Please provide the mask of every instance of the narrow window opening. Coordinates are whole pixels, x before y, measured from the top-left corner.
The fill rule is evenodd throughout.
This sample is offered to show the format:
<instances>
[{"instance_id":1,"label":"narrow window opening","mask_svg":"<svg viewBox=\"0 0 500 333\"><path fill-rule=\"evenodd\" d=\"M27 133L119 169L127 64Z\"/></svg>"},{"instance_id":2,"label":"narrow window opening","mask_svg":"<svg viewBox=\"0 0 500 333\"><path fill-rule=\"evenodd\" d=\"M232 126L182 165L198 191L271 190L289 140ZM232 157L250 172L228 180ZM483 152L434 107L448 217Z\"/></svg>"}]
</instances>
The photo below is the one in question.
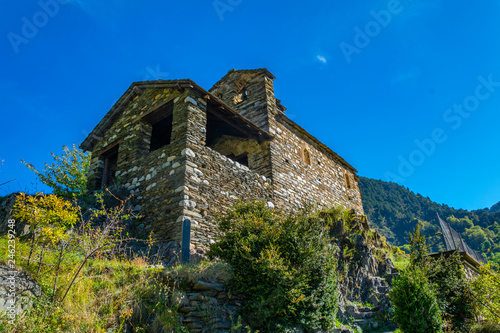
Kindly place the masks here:
<instances>
[{"instance_id":1,"label":"narrow window opening","mask_svg":"<svg viewBox=\"0 0 500 333\"><path fill-rule=\"evenodd\" d=\"M345 178L346 184L348 189L351 189L351 183L348 175L346 174L345 173Z\"/></svg>"},{"instance_id":2,"label":"narrow window opening","mask_svg":"<svg viewBox=\"0 0 500 333\"><path fill-rule=\"evenodd\" d=\"M112 185L114 185L115 181L115 174L117 170L118 154L118 144L116 146L101 155L101 159L103 160L104 164L101 186L102 189L106 188Z\"/></svg>"},{"instance_id":3,"label":"narrow window opening","mask_svg":"<svg viewBox=\"0 0 500 333\"><path fill-rule=\"evenodd\" d=\"M152 131L150 147L150 152L158 149L171 143L171 139L173 119L173 115L171 114L152 124Z\"/></svg>"},{"instance_id":4,"label":"narrow window opening","mask_svg":"<svg viewBox=\"0 0 500 333\"><path fill-rule=\"evenodd\" d=\"M307 165L310 165L311 164L311 160L309 152L307 149L304 149L303 153L303 157L304 161Z\"/></svg>"}]
</instances>

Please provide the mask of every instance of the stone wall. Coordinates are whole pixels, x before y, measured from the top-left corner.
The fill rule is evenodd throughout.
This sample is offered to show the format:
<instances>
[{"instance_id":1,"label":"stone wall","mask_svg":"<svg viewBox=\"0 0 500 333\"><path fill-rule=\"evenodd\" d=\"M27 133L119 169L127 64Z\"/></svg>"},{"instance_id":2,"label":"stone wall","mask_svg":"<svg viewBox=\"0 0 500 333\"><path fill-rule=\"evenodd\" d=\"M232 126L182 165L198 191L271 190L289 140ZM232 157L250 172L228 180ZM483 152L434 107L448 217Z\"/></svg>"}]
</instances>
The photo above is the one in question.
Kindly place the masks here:
<instances>
[{"instance_id":1,"label":"stone wall","mask_svg":"<svg viewBox=\"0 0 500 333\"><path fill-rule=\"evenodd\" d=\"M272 201L271 180L226 157L217 151L206 146L206 123L207 103L198 92L191 90L180 92L175 89L150 89L135 97L94 147L92 153L91 169L88 186L90 190L96 190L100 188L104 166L103 158L108 150L118 148L118 159L115 182L115 186L125 186L134 196L134 208L143 218L142 224L146 233L152 230L158 239L180 241L182 234L182 221L188 217L191 221L191 248L204 250L217 233L214 223L214 216L223 212L230 206L239 200L258 199ZM162 148L150 152L152 125L146 120L152 112L170 102L172 103L173 113L172 133L170 143ZM252 147L252 153L270 149L252 139L234 138L243 142L243 146ZM252 155L252 165L261 170L265 170L265 166L258 159L258 155ZM224 150L220 144L215 149Z\"/></svg>"},{"instance_id":2,"label":"stone wall","mask_svg":"<svg viewBox=\"0 0 500 333\"><path fill-rule=\"evenodd\" d=\"M311 139L302 136L288 123L282 118L278 118L273 124L274 138L271 147L273 166L274 193L278 204L282 207L299 207L305 202L317 203L321 207L328 207L339 205L349 209L354 209L362 215L363 210L360 192L357 183L355 174L350 170L320 150Z\"/></svg>"},{"instance_id":3,"label":"stone wall","mask_svg":"<svg viewBox=\"0 0 500 333\"><path fill-rule=\"evenodd\" d=\"M149 89L134 98L120 116L93 149L88 186L90 190L100 189L101 175L103 171L103 162L100 157L111 147L118 144L118 162L116 174L115 185L124 185L134 196L135 210L143 216L143 223L147 232L154 231L156 237L180 241L181 229L181 224L175 222L182 217L182 208L181 203L184 199L182 191L179 190L184 184L186 158L185 154L186 140L187 107L184 102L174 103L173 112L173 126L170 144L149 153L151 133L151 125L140 118L153 109L169 101L187 99L187 94L182 95L176 89Z\"/></svg>"},{"instance_id":4,"label":"stone wall","mask_svg":"<svg viewBox=\"0 0 500 333\"><path fill-rule=\"evenodd\" d=\"M273 139L270 144L269 156L271 164L275 203L280 207L289 210L298 208L306 202L316 203L320 206L326 207L334 205L355 209L359 214L363 214L363 209L360 192L358 188L356 170L341 158L299 126L285 116L285 110L280 101L275 98L273 84L274 76L265 69L245 70L236 71L232 70L211 88L210 92L220 98L236 111L273 135Z\"/></svg>"}]
</instances>

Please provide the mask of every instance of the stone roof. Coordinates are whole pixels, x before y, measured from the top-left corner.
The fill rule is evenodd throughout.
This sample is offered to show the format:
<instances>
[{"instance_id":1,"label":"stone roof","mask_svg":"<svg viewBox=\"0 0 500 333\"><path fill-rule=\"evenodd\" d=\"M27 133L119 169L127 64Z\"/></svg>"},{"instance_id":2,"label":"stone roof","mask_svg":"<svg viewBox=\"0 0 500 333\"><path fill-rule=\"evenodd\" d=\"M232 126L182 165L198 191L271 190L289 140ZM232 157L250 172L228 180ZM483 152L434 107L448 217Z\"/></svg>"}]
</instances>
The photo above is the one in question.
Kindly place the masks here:
<instances>
[{"instance_id":1,"label":"stone roof","mask_svg":"<svg viewBox=\"0 0 500 333\"><path fill-rule=\"evenodd\" d=\"M271 135L265 131L261 129L232 109L221 100L198 85L193 81L189 79L183 79L179 80L168 80L142 81L134 82L113 106L82 143L78 146L85 151L91 151L94 145L97 141L101 140L104 134L112 125L131 100L142 93L144 89L164 88L193 89L200 92L205 96L209 97L210 102L216 104L222 108L226 114L238 119L239 121L244 122L247 128L267 140L271 139Z\"/></svg>"}]
</instances>

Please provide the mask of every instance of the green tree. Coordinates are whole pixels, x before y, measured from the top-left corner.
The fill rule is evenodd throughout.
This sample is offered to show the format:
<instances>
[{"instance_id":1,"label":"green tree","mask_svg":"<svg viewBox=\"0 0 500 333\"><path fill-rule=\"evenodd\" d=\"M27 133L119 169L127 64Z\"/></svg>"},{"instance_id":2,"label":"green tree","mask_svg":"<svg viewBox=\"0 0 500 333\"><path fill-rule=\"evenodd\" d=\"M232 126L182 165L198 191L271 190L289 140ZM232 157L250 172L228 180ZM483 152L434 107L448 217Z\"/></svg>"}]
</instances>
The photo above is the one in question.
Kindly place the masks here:
<instances>
[{"instance_id":1,"label":"green tree","mask_svg":"<svg viewBox=\"0 0 500 333\"><path fill-rule=\"evenodd\" d=\"M469 332L471 326L475 317L477 308L473 293L469 286L462 267L461 258L458 252L436 258L428 256L429 248L426 242L426 238L420 233L420 223L418 223L413 233L409 235L411 252L409 265L396 280L394 287L390 294L395 310L395 320L401 327L404 332L433 332L433 325L444 320L448 329L452 329L456 332ZM430 328L410 314L414 313L421 314L428 312L429 319L432 324ZM434 300L438 307L434 308Z\"/></svg>"},{"instance_id":2,"label":"green tree","mask_svg":"<svg viewBox=\"0 0 500 333\"><path fill-rule=\"evenodd\" d=\"M427 256L429 251L429 247L427 246L425 236L422 235L420 230L422 225L418 222L417 225L413 233L414 234L409 233L410 248L411 252L410 259L410 265L415 266L419 265L423 265L427 260Z\"/></svg>"},{"instance_id":3,"label":"green tree","mask_svg":"<svg viewBox=\"0 0 500 333\"><path fill-rule=\"evenodd\" d=\"M395 278L393 286L389 294L394 308L394 319L398 324L403 332L408 333L437 333L442 332L442 326L443 322L441 312L436 294L436 290L434 286L427 278L425 270L417 266L410 266L401 271L399 276Z\"/></svg>"},{"instance_id":4,"label":"green tree","mask_svg":"<svg viewBox=\"0 0 500 333\"><path fill-rule=\"evenodd\" d=\"M80 150L73 143L73 148L69 149L67 146L63 146L63 153L61 156L50 153L55 161L50 165L46 163L44 168L41 172L36 169L33 164L20 160L25 165L37 175L41 182L52 188L55 194L60 195L66 198L71 198L83 195L86 191L87 177L90 165L90 155Z\"/></svg>"}]
</instances>

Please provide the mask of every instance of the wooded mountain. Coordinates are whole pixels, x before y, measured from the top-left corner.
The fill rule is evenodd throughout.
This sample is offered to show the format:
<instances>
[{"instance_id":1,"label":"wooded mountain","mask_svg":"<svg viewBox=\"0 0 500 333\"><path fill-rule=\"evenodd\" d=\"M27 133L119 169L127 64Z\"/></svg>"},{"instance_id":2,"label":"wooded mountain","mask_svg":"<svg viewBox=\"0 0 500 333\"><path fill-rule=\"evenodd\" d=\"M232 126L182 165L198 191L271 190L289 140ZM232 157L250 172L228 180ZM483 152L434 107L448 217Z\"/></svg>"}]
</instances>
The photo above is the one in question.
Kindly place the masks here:
<instances>
[{"instance_id":1,"label":"wooded mountain","mask_svg":"<svg viewBox=\"0 0 500 333\"><path fill-rule=\"evenodd\" d=\"M498 212L500 212L500 202L498 202L498 203L492 206L489 211L493 213Z\"/></svg>"},{"instance_id":2,"label":"wooded mountain","mask_svg":"<svg viewBox=\"0 0 500 333\"><path fill-rule=\"evenodd\" d=\"M463 239L474 249L481 252L490 260L500 263L500 203L488 208L470 211L462 209L456 209L447 205L434 202L427 197L415 193L406 188L395 183L361 177L359 181L359 185L362 195L364 210L371 224L393 245L402 246L408 243L408 233L413 231L418 221L422 222L424 235L433 235L440 231L436 214L437 213L462 235ZM427 238L431 243L435 243L433 251L441 250L443 246L440 235Z\"/></svg>"}]
</instances>

